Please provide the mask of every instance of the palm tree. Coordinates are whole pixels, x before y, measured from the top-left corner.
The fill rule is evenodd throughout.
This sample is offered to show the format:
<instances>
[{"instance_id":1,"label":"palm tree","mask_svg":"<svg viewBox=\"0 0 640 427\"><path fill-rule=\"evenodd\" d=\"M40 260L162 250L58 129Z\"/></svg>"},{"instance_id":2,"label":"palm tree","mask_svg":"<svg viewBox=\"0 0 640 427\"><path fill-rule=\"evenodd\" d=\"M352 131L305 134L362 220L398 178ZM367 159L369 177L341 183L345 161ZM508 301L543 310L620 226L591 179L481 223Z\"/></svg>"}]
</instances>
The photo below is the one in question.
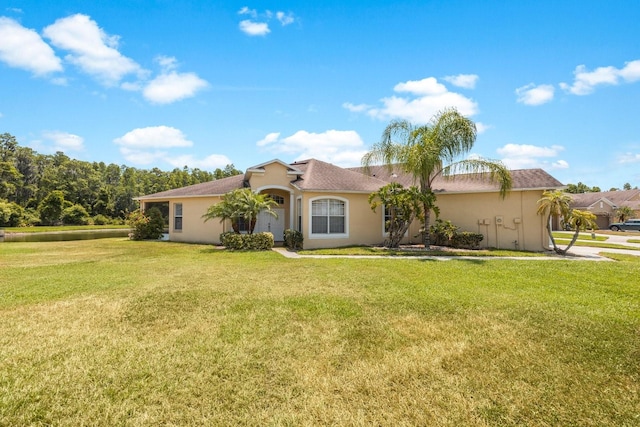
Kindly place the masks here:
<instances>
[{"instance_id":1,"label":"palm tree","mask_svg":"<svg viewBox=\"0 0 640 427\"><path fill-rule=\"evenodd\" d=\"M573 209L569 215L568 221L571 227L575 229L575 232L572 239L569 244L564 250L562 254L564 255L575 243L579 235L579 232L589 229L593 230L597 228L596 220L596 216L591 212Z\"/></svg>"},{"instance_id":2,"label":"palm tree","mask_svg":"<svg viewBox=\"0 0 640 427\"><path fill-rule=\"evenodd\" d=\"M257 220L258 214L263 211L264 211L276 218L278 217L277 213L271 209L279 205L278 203L265 194L257 194L247 188L240 190L238 196L239 210L242 216L249 224L249 234L253 234Z\"/></svg>"},{"instance_id":3,"label":"palm tree","mask_svg":"<svg viewBox=\"0 0 640 427\"><path fill-rule=\"evenodd\" d=\"M558 247L553 236L551 224L552 224L552 218L560 217L566 224L569 218L571 198L568 194L558 190L553 191L547 191L543 192L543 197L537 201L538 206L537 215L547 216L547 230L553 246L554 251L560 254L562 250Z\"/></svg>"},{"instance_id":4,"label":"palm tree","mask_svg":"<svg viewBox=\"0 0 640 427\"><path fill-rule=\"evenodd\" d=\"M252 234L255 228L258 215L262 210L277 218L277 213L271 209L279 204L272 199L267 195L254 193L250 188L234 189L223 196L221 202L209 207L207 211L203 216L205 222L214 218L220 218L220 222L227 220L231 220L233 230L237 233L240 232L238 222L242 218L249 223L249 234Z\"/></svg>"},{"instance_id":5,"label":"palm tree","mask_svg":"<svg viewBox=\"0 0 640 427\"><path fill-rule=\"evenodd\" d=\"M597 226L595 221L596 219L595 215L590 212L572 209L570 208L571 198L568 194L558 190L552 191L545 191L542 198L538 202L537 214L547 217L547 229L555 252L564 256L576 241L581 230L590 229L595 229ZM560 217L562 221L575 229L575 233L569 245L563 249L558 247L553 236L551 225L553 217Z\"/></svg>"},{"instance_id":6,"label":"palm tree","mask_svg":"<svg viewBox=\"0 0 640 427\"><path fill-rule=\"evenodd\" d=\"M627 219L632 218L635 216L635 212L631 207L627 206L620 206L616 211L616 218L621 222L625 222Z\"/></svg>"},{"instance_id":7,"label":"palm tree","mask_svg":"<svg viewBox=\"0 0 640 427\"><path fill-rule=\"evenodd\" d=\"M459 114L456 109L445 109L435 115L427 125L417 126L407 121L392 121L384 130L381 141L373 146L371 150L363 156L362 163L365 168L377 163L382 163L391 171L395 165L399 166L403 171L412 175L415 181L419 183L419 187L422 194L424 215L423 240L426 249L430 244L429 225L431 212L435 207L435 195L432 189L432 184L437 177L454 178L456 173L470 173L475 175L488 177L491 181L499 184L501 197L505 197L512 184L510 171L500 162L477 158L460 160L461 157L470 152L476 140L476 126L471 120Z\"/></svg>"}]
</instances>

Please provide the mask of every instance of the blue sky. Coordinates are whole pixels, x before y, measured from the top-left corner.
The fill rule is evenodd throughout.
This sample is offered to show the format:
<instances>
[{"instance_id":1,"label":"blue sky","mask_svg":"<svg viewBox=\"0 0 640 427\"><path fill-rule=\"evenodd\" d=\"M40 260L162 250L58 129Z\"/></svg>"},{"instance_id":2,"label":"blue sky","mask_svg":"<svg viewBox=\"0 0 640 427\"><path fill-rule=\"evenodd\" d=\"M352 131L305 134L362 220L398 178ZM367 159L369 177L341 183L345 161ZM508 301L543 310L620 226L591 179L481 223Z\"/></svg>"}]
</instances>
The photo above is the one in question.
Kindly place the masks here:
<instances>
[{"instance_id":1,"label":"blue sky","mask_svg":"<svg viewBox=\"0 0 640 427\"><path fill-rule=\"evenodd\" d=\"M313 157L343 166L359 166L362 154L378 141L385 126L394 118L424 123L442 108L455 107L477 123L479 133L472 155L501 160L512 168L541 167L566 184L580 182L605 189L640 184L640 5L634 1L366 1L279 2L151 1L41 1L2 0L0 11L0 131L14 134L20 143L45 154L60 150L72 158L167 170L185 166L211 170L233 162L239 170L275 158L290 161Z\"/></svg>"}]
</instances>

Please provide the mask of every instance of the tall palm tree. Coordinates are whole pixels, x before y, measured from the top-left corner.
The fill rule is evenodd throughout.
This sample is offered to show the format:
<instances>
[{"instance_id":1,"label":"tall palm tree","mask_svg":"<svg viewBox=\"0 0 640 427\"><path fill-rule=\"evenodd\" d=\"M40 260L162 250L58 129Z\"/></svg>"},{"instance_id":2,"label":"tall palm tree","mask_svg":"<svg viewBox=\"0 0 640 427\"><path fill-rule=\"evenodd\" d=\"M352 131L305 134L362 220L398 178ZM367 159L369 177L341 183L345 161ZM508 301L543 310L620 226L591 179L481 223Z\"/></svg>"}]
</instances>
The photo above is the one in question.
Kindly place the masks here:
<instances>
[{"instance_id":1,"label":"tall palm tree","mask_svg":"<svg viewBox=\"0 0 640 427\"><path fill-rule=\"evenodd\" d=\"M363 156L362 163L365 168L377 163L382 163L392 170L395 164L405 172L411 174L419 186L423 199L424 219L423 242L427 248L430 244L429 225L431 212L435 207L435 195L432 189L433 182L439 176L454 178L457 173L469 173L480 176L485 176L499 185L501 197L505 197L512 185L511 175L508 169L500 162L477 158L471 159L459 159L470 152L476 140L476 126L471 120L459 114L457 110L452 108L443 110L435 115L427 125L417 126L407 121L392 121L384 130L381 141L373 146L371 150Z\"/></svg>"},{"instance_id":2,"label":"tall palm tree","mask_svg":"<svg viewBox=\"0 0 640 427\"><path fill-rule=\"evenodd\" d=\"M574 245L579 236L580 231L583 231L589 229L595 230L597 227L596 220L596 216L591 212L580 210L572 209L569 215L568 222L571 227L575 229L575 232L570 242L567 247L563 250L562 255L566 254L569 249Z\"/></svg>"}]
</instances>

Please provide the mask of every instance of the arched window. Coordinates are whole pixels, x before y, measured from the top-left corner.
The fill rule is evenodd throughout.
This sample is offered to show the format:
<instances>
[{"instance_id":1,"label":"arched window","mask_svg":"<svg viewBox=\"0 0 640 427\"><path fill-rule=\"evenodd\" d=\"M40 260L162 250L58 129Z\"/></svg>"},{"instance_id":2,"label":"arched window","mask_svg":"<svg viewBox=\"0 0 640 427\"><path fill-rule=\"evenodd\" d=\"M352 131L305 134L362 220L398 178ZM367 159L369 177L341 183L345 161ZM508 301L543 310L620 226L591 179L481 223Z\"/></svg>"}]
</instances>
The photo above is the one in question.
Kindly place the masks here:
<instances>
[{"instance_id":1,"label":"arched window","mask_svg":"<svg viewBox=\"0 0 640 427\"><path fill-rule=\"evenodd\" d=\"M318 198L311 201L311 235L317 237L344 237L348 234L347 201L335 198Z\"/></svg>"}]
</instances>

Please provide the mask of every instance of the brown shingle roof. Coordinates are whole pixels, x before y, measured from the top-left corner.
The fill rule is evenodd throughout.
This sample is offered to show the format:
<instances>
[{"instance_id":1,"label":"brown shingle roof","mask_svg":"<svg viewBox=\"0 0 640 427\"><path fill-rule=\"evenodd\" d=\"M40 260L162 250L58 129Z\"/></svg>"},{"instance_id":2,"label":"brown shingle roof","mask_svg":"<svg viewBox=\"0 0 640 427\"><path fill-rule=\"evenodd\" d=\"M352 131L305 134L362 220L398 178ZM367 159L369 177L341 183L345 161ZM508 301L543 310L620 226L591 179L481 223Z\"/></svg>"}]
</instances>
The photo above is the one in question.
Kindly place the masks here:
<instances>
[{"instance_id":1,"label":"brown shingle roof","mask_svg":"<svg viewBox=\"0 0 640 427\"><path fill-rule=\"evenodd\" d=\"M194 197L203 196L222 195L234 189L242 188L243 186L244 175L236 175L229 177L212 181L196 184L189 186L161 192L149 195L139 197L138 200L161 199L183 197Z\"/></svg>"},{"instance_id":2,"label":"brown shingle roof","mask_svg":"<svg viewBox=\"0 0 640 427\"><path fill-rule=\"evenodd\" d=\"M435 192L467 192L498 191L499 186L485 178L469 174L455 175L455 178L445 178L438 176L434 181L432 187ZM555 189L564 187L563 184L542 169L521 169L519 170L511 170L512 179L513 183L512 190L533 189ZM384 166L373 166L368 169L371 175L388 182L399 182L404 186L417 185L412 176L402 171L398 166L394 166L391 172ZM361 173L365 172L363 167L349 169Z\"/></svg>"},{"instance_id":3,"label":"brown shingle roof","mask_svg":"<svg viewBox=\"0 0 640 427\"><path fill-rule=\"evenodd\" d=\"M391 171L382 166L373 166L369 168L368 174L364 174L364 168L343 168L315 159L311 159L292 163L292 170L302 171L302 175L291 181L291 184L303 191L321 191L370 193L391 182L398 182L406 187L415 184L413 178L396 167ZM244 186L245 175L237 175L230 177L139 197L138 200L145 200L164 199L182 197L198 197L222 195L230 191ZM473 192L498 191L498 185L490 182L485 178L469 175L458 175L453 179L446 179L439 177L433 182L433 189L437 192ZM563 184L541 169L512 170L513 190L532 189L553 189L562 188Z\"/></svg>"},{"instance_id":4,"label":"brown shingle roof","mask_svg":"<svg viewBox=\"0 0 640 427\"><path fill-rule=\"evenodd\" d=\"M301 177L291 183L304 191L328 191L361 192L370 193L376 191L389 182L351 170L339 167L332 164L313 159L293 163L292 165L305 172Z\"/></svg>"},{"instance_id":5,"label":"brown shingle roof","mask_svg":"<svg viewBox=\"0 0 640 427\"><path fill-rule=\"evenodd\" d=\"M572 207L579 208L585 208L591 206L601 200L604 199L619 207L625 205L632 207L640 200L640 190L636 189L630 190L611 191L603 192L591 192L575 194L570 194L572 201Z\"/></svg>"}]
</instances>

